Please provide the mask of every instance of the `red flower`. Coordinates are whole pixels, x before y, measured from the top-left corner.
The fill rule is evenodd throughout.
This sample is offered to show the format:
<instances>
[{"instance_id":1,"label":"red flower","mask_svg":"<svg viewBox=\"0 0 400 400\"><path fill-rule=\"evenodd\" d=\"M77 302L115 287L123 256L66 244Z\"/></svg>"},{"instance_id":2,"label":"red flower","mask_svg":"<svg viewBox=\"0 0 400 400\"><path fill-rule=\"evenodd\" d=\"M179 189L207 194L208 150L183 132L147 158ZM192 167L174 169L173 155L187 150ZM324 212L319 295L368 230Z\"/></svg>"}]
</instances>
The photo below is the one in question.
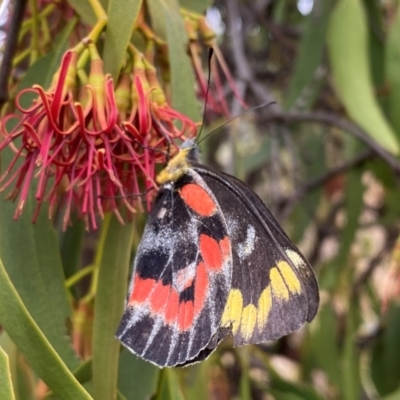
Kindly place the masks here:
<instances>
[{"instance_id":1,"label":"red flower","mask_svg":"<svg viewBox=\"0 0 400 400\"><path fill-rule=\"evenodd\" d=\"M105 211L113 211L123 224L121 204L130 214L134 213L143 191L147 192L147 206L151 205L151 189L157 187L154 180L156 163L165 162L165 152L175 140L195 135L196 129L195 123L169 107L157 79L154 68L145 63L139 53L135 55L135 66L132 78L128 68L123 71L116 88L110 76L104 75L102 62L93 43L87 43L90 60L90 73L87 79L82 70L78 70L81 80L88 82L80 90L77 100L75 91L78 54L72 51L66 53L52 86L47 92L37 85L28 90L40 95L31 108L23 109L19 104L20 95L17 100L17 105L22 115L9 116L2 122L2 132L6 139L0 144L0 151L8 145L12 146L16 153L12 162L1 179L4 183L0 190L4 190L16 181L15 187L8 197L14 200L19 196L18 205L14 217L18 218L23 209L32 180L37 177L38 185L35 196L38 204L33 220L35 220L43 201L50 202L50 217L58 205L63 207L64 229L70 221L71 210L74 206L86 221L87 228L97 228L97 215L103 217ZM16 127L8 133L6 126L11 117L19 119ZM19 148L15 147L14 140L19 137L23 138ZM19 157L24 157L23 165L14 168ZM175 127L178 120L180 128Z\"/></svg>"}]
</instances>

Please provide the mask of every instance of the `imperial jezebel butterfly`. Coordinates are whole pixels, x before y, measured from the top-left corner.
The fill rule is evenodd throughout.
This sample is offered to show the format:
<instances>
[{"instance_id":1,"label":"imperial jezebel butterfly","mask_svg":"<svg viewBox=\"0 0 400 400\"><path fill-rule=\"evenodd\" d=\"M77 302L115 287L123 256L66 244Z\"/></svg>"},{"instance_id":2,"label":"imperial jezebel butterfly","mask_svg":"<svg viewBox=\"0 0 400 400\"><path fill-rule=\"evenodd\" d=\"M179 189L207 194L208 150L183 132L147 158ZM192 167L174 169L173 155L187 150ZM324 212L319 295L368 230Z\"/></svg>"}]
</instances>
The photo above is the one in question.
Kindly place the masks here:
<instances>
[{"instance_id":1,"label":"imperial jezebel butterfly","mask_svg":"<svg viewBox=\"0 0 400 400\"><path fill-rule=\"evenodd\" d=\"M160 189L149 217L134 262L134 269L123 317L116 335L125 347L137 355L161 367L182 366L205 359L225 336L233 336L234 345L255 344L279 338L300 328L306 321L310 322L316 314L319 302L318 285L311 266L285 233L259 197L244 183L230 175L214 170L199 163L197 146L193 140L188 140L157 177Z\"/></svg>"}]
</instances>

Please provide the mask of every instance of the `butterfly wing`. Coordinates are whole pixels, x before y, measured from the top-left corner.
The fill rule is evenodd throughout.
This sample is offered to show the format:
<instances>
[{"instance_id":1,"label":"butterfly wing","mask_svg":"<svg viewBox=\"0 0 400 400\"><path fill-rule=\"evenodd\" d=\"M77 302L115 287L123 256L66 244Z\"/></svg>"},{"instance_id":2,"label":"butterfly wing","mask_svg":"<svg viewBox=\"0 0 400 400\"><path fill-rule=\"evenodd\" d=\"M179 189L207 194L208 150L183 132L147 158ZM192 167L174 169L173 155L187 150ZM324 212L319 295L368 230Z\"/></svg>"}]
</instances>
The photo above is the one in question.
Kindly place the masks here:
<instances>
[{"instance_id":1,"label":"butterfly wing","mask_svg":"<svg viewBox=\"0 0 400 400\"><path fill-rule=\"evenodd\" d=\"M259 343L279 338L296 330L307 321L311 321L317 312L319 301L318 285L311 267L303 256L283 231L270 212L256 194L242 182L231 176L214 171L198 164L195 169L202 177L215 196L222 209L228 228L228 233L231 241L233 262L232 285L221 321L221 328L229 329L234 338L235 346L250 343Z\"/></svg>"},{"instance_id":2,"label":"butterfly wing","mask_svg":"<svg viewBox=\"0 0 400 400\"><path fill-rule=\"evenodd\" d=\"M116 335L123 344L137 355L162 367L180 365L205 358L219 342L218 329L231 284L232 268L232 255L226 224L216 199L199 175L191 171L176 182L166 184L161 190L150 215L135 259L133 276L128 294L126 309Z\"/></svg>"}]
</instances>

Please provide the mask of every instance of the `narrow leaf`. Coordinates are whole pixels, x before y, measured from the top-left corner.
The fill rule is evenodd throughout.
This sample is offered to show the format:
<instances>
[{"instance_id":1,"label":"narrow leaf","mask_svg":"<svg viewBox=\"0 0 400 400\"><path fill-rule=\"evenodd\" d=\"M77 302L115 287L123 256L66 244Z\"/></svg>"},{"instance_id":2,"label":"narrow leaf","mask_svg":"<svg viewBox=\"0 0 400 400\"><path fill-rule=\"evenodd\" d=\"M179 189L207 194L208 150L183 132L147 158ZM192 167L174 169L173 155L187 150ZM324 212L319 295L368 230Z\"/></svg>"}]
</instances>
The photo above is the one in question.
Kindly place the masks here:
<instances>
[{"instance_id":1,"label":"narrow leaf","mask_svg":"<svg viewBox=\"0 0 400 400\"><path fill-rule=\"evenodd\" d=\"M154 397L154 400L185 400L179 384L178 378L174 369L169 368L167 369L163 369L160 373L160 380L158 389L157 393Z\"/></svg>"},{"instance_id":2,"label":"narrow leaf","mask_svg":"<svg viewBox=\"0 0 400 400\"><path fill-rule=\"evenodd\" d=\"M76 11L85 23L92 26L97 22L97 19L90 4L90 0L68 0L68 2L72 8Z\"/></svg>"},{"instance_id":3,"label":"narrow leaf","mask_svg":"<svg viewBox=\"0 0 400 400\"><path fill-rule=\"evenodd\" d=\"M211 7L213 2L210 0L180 0L179 2L181 6L191 11L196 12L200 14L204 14L206 12L207 8Z\"/></svg>"},{"instance_id":4,"label":"narrow leaf","mask_svg":"<svg viewBox=\"0 0 400 400\"><path fill-rule=\"evenodd\" d=\"M344 346L342 365L343 381L343 400L356 400L360 399L361 393L360 370L358 350L356 347L355 337L357 328L357 314L359 311L356 299L352 299L349 301L350 305L346 323L346 334Z\"/></svg>"},{"instance_id":5,"label":"narrow leaf","mask_svg":"<svg viewBox=\"0 0 400 400\"><path fill-rule=\"evenodd\" d=\"M389 84L389 117L393 126L395 129L398 137L400 137L400 115L399 111L400 99L400 43L399 39L400 35L400 6L398 6L396 14L388 32L385 50L386 50L385 61L387 83Z\"/></svg>"},{"instance_id":6,"label":"narrow leaf","mask_svg":"<svg viewBox=\"0 0 400 400\"><path fill-rule=\"evenodd\" d=\"M11 400L15 399L12 383L10 369L9 360L7 355L0 346L0 399L5 400Z\"/></svg>"},{"instance_id":7,"label":"narrow leaf","mask_svg":"<svg viewBox=\"0 0 400 400\"><path fill-rule=\"evenodd\" d=\"M194 73L187 52L188 40L182 19L179 12L178 6L175 0L164 1L160 0L149 0L149 10L152 21L155 25L157 33L162 37L166 38L168 46L168 54L170 65L172 104L174 108L192 119L196 121L200 121L200 108L194 93L195 82Z\"/></svg>"},{"instance_id":8,"label":"narrow leaf","mask_svg":"<svg viewBox=\"0 0 400 400\"><path fill-rule=\"evenodd\" d=\"M307 18L304 32L300 43L299 50L289 88L289 92L286 103L286 108L290 108L293 106L300 108L300 102L296 104L296 100L302 99L301 103L310 104L303 96L304 90L315 77L317 70L321 63L323 56L330 11L334 3L333 0L325 0L314 3L313 10Z\"/></svg>"},{"instance_id":9,"label":"narrow leaf","mask_svg":"<svg viewBox=\"0 0 400 400\"><path fill-rule=\"evenodd\" d=\"M154 394L156 390L160 372L160 369L150 363L143 360L132 354L124 348L120 355L119 363L118 386L119 391L124 395L127 400L145 400L150 398Z\"/></svg>"},{"instance_id":10,"label":"narrow leaf","mask_svg":"<svg viewBox=\"0 0 400 400\"><path fill-rule=\"evenodd\" d=\"M37 324L60 356L70 369L78 365L79 361L72 348L67 333L66 323L71 314L71 310L64 284L63 270L59 253L56 233L44 212L41 213L35 225L31 223L30 219L36 206L36 201L30 196L25 205L24 213L16 223L11 217L14 212L15 205L6 201L0 206L0 254L7 269L8 274L19 295Z\"/></svg>"},{"instance_id":11,"label":"narrow leaf","mask_svg":"<svg viewBox=\"0 0 400 400\"><path fill-rule=\"evenodd\" d=\"M108 19L104 51L104 67L106 73L110 73L116 83L126 52L127 47L132 35L132 31L142 5L142 0L110 0L108 11Z\"/></svg>"},{"instance_id":12,"label":"narrow leaf","mask_svg":"<svg viewBox=\"0 0 400 400\"><path fill-rule=\"evenodd\" d=\"M39 376L60 399L71 400L87 400L92 399L77 381L48 341L25 307L10 279L0 259L0 324L6 331L10 337L23 354L29 363Z\"/></svg>"},{"instance_id":13,"label":"narrow leaf","mask_svg":"<svg viewBox=\"0 0 400 400\"><path fill-rule=\"evenodd\" d=\"M374 95L368 53L368 42L367 21L362 7L361 0L340 0L331 14L328 35L328 45L332 70L337 92L350 116L378 143L393 154L399 154L399 144L392 129L381 111Z\"/></svg>"},{"instance_id":14,"label":"narrow leaf","mask_svg":"<svg viewBox=\"0 0 400 400\"><path fill-rule=\"evenodd\" d=\"M386 396L381 398L381 400L400 400L400 389L399 389L394 392Z\"/></svg>"},{"instance_id":15,"label":"narrow leaf","mask_svg":"<svg viewBox=\"0 0 400 400\"><path fill-rule=\"evenodd\" d=\"M85 232L85 225L83 220L74 219L72 226L69 226L65 232L59 232L60 254L64 271L65 278L67 279L71 276L76 272L77 272L81 264L81 260L84 234Z\"/></svg>"},{"instance_id":16,"label":"narrow leaf","mask_svg":"<svg viewBox=\"0 0 400 400\"><path fill-rule=\"evenodd\" d=\"M0 336L0 345L8 356L13 388L16 399L31 400L36 400L34 395L36 386L35 381L36 374L28 364L22 354L18 349L9 336L4 330Z\"/></svg>"},{"instance_id":17,"label":"narrow leaf","mask_svg":"<svg viewBox=\"0 0 400 400\"><path fill-rule=\"evenodd\" d=\"M108 216L103 224L100 245L98 256L99 273L95 304L94 328L93 337L93 374L94 392L96 400L108 400L116 397L117 389L119 349L120 345L115 336L123 312L127 288L129 264L133 234L133 224L121 225L115 216Z\"/></svg>"}]
</instances>

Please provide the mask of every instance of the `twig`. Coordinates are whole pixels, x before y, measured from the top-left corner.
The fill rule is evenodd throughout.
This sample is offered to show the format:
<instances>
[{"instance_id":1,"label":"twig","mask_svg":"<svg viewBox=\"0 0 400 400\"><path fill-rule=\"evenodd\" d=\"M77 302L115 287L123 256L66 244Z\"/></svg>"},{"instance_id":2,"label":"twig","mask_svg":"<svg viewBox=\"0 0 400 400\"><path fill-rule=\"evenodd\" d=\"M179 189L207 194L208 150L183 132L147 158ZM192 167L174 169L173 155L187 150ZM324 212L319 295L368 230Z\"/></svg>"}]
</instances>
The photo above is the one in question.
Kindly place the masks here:
<instances>
[{"instance_id":1,"label":"twig","mask_svg":"<svg viewBox=\"0 0 400 400\"><path fill-rule=\"evenodd\" d=\"M232 54L237 76L242 80L248 83L254 93L259 99L261 103L272 103L270 109L275 113L280 113L282 108L275 102L275 98L270 94L268 90L263 87L259 82L255 82L253 73L246 56L244 40L240 29L237 28L237 23L241 18L237 0L226 0L227 18L229 34L232 39Z\"/></svg>"},{"instance_id":2,"label":"twig","mask_svg":"<svg viewBox=\"0 0 400 400\"><path fill-rule=\"evenodd\" d=\"M318 112L298 113L285 113L281 112L279 113L274 112L267 115L262 118L262 123L267 123L273 121L279 121L288 123L291 122L301 122L305 121L318 122L329 125L338 127L354 136L365 144L376 154L386 161L391 168L398 173L400 173L400 161L384 149L372 139L369 136L364 130L357 125L332 113L317 111Z\"/></svg>"},{"instance_id":3,"label":"twig","mask_svg":"<svg viewBox=\"0 0 400 400\"><path fill-rule=\"evenodd\" d=\"M301 197L302 197L309 192L318 188L325 183L337 175L346 171L354 167L358 166L371 159L375 155L371 149L367 149L367 150L360 152L357 156L330 170L328 172L306 182L301 191ZM297 197L297 202L299 199Z\"/></svg>"},{"instance_id":4,"label":"twig","mask_svg":"<svg viewBox=\"0 0 400 400\"><path fill-rule=\"evenodd\" d=\"M22 22L24 14L26 4L27 0L18 0L13 2L14 6L10 20L10 25L8 30L6 43L2 62L0 68L0 110L5 102L7 102L9 97L8 86L9 77L12 69L12 61L14 56L18 41L18 36L19 32Z\"/></svg>"},{"instance_id":5,"label":"twig","mask_svg":"<svg viewBox=\"0 0 400 400\"><path fill-rule=\"evenodd\" d=\"M299 187L296 193L292 196L281 200L280 205L280 218L285 219L290 213L294 205L298 203L302 199L309 193L317 189L337 175L342 173L352 168L360 165L374 157L374 152L370 149L366 150L361 152L353 158L349 160L319 176L310 180Z\"/></svg>"}]
</instances>

